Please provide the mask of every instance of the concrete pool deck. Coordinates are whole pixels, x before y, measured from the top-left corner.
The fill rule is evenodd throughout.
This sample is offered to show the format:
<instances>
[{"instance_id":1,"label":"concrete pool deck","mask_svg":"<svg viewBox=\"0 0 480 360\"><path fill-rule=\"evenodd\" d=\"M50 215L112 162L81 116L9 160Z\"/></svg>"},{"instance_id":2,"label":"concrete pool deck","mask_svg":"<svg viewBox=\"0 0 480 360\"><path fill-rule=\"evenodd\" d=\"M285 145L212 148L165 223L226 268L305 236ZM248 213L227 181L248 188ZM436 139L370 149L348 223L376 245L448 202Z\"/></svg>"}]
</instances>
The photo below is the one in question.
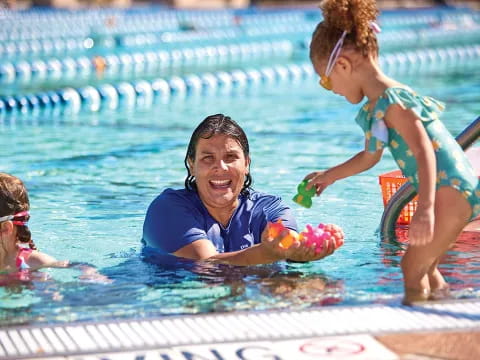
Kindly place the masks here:
<instances>
[{"instance_id":1,"label":"concrete pool deck","mask_svg":"<svg viewBox=\"0 0 480 360\"><path fill-rule=\"evenodd\" d=\"M83 323L55 324L14 327L5 327L0 330L0 360L23 359L118 360L122 359L143 360L246 360L359 359L399 360L424 359L474 359L480 357L480 300L457 300L449 302L433 302L409 307L398 305L337 306L295 311L242 312L180 316Z\"/></svg>"},{"instance_id":2,"label":"concrete pool deck","mask_svg":"<svg viewBox=\"0 0 480 360\"><path fill-rule=\"evenodd\" d=\"M433 360L437 359L468 360L480 359L480 330L475 331L459 331L437 332L415 333L404 333L376 336L376 339L389 349L396 353L400 360Z\"/></svg>"}]
</instances>

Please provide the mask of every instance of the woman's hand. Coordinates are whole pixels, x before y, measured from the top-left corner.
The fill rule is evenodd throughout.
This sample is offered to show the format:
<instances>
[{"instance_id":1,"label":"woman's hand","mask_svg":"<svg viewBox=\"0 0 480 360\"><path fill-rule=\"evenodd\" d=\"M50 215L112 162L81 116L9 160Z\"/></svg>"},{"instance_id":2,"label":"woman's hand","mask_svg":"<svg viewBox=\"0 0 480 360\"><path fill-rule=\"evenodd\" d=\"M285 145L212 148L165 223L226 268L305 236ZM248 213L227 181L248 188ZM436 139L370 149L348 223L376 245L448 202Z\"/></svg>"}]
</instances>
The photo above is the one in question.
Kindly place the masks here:
<instances>
[{"instance_id":1,"label":"woman's hand","mask_svg":"<svg viewBox=\"0 0 480 360\"><path fill-rule=\"evenodd\" d=\"M261 245L264 247L265 255L273 259L273 261L277 261L285 259L301 262L306 262L318 260L330 255L335 251L335 244L332 239L326 240L322 249L319 253L316 253L315 246L307 246L305 242L295 241L292 244L288 249L281 247L280 243L290 230L283 230L277 237L269 237L268 232L268 224L262 234L262 241Z\"/></svg>"},{"instance_id":2,"label":"woman's hand","mask_svg":"<svg viewBox=\"0 0 480 360\"><path fill-rule=\"evenodd\" d=\"M425 245L429 243L433 240L434 226L434 211L433 206L428 206L424 207L419 205L416 210L412 218L409 229L409 244L413 246L421 246Z\"/></svg>"},{"instance_id":3,"label":"woman's hand","mask_svg":"<svg viewBox=\"0 0 480 360\"><path fill-rule=\"evenodd\" d=\"M316 190L316 194L317 196L321 194L325 189L327 187L333 183L334 183L334 179L331 179L329 175L328 174L328 170L324 171L319 171L313 172L307 175L304 179L309 181L307 186L306 189L308 190L315 186Z\"/></svg>"},{"instance_id":4,"label":"woman's hand","mask_svg":"<svg viewBox=\"0 0 480 360\"><path fill-rule=\"evenodd\" d=\"M323 258L332 254L335 250L335 245L333 239L329 239L324 242L322 250L317 254L314 246L308 246L303 242L298 242L297 244L293 244L286 252L286 256L288 260L300 262L304 262L315 261Z\"/></svg>"},{"instance_id":5,"label":"woman's hand","mask_svg":"<svg viewBox=\"0 0 480 360\"><path fill-rule=\"evenodd\" d=\"M279 233L276 237L271 237L269 234L269 228L271 224L269 223L265 228L261 236L261 245L263 249L264 256L265 256L273 262L281 260L286 259L287 250L280 246L280 243L285 236L287 235L289 230L284 230Z\"/></svg>"}]
</instances>

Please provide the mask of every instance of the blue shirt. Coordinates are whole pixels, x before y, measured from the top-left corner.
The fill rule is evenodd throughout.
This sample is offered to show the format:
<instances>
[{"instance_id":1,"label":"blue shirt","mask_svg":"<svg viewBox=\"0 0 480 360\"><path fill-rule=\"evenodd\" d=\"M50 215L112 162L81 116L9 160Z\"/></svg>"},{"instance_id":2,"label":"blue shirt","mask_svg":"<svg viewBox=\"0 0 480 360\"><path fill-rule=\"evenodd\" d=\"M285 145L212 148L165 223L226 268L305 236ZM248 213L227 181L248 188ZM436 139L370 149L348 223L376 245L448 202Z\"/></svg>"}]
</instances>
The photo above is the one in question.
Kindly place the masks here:
<instances>
[{"instance_id":1,"label":"blue shirt","mask_svg":"<svg viewBox=\"0 0 480 360\"><path fill-rule=\"evenodd\" d=\"M267 223L282 220L285 226L293 230L297 230L297 225L291 209L283 203L280 198L251 190L249 195L239 195L239 204L232 217L227 227L224 227L210 215L198 195L197 191L166 189L155 199L148 208L143 228L143 241L146 245L168 253L172 253L197 240L206 239L211 241L219 253L235 251L240 250L261 242L261 235Z\"/></svg>"}]
</instances>

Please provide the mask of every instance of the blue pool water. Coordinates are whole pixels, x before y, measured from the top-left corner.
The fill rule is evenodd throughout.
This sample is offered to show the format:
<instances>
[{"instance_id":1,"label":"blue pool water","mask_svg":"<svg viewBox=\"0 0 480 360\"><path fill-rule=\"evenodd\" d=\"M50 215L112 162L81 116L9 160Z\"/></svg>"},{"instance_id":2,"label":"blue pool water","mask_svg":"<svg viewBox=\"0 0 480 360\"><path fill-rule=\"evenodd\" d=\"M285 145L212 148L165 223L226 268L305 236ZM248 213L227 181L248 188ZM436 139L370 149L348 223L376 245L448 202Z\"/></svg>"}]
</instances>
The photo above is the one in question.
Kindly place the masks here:
<instances>
[{"instance_id":1,"label":"blue pool water","mask_svg":"<svg viewBox=\"0 0 480 360\"><path fill-rule=\"evenodd\" d=\"M247 310L296 309L332 305L352 305L376 303L400 303L403 291L399 263L403 248L401 244L381 242L377 231L383 207L377 175L397 168L387 152L382 162L368 172L333 184L308 210L295 205L291 200L299 181L309 172L337 164L360 150L363 144L363 133L353 120L358 108L320 88L315 77L212 96L192 96L185 100L179 97L147 109L135 109L58 117L17 114L0 122L1 171L12 173L24 180L30 192L32 235L39 249L58 258L94 264L110 282L96 282L83 279L77 269L48 269L28 282L15 283L0 289L0 324L59 322ZM250 140L254 189L282 196L295 211L301 228L308 223L337 223L346 233L345 244L334 255L320 261L306 264L281 263L265 266L239 267L186 262L168 266L143 262L140 256L140 242L144 214L151 201L166 187L181 188L185 177L183 162L187 143L194 128L206 115L222 113L232 116L245 130ZM455 136L480 114L480 70L477 65L403 74L400 79L418 91L446 102L447 108L443 120ZM464 238L447 255L441 267L457 297L480 298L480 248Z\"/></svg>"},{"instance_id":2,"label":"blue pool water","mask_svg":"<svg viewBox=\"0 0 480 360\"><path fill-rule=\"evenodd\" d=\"M205 98L174 102L145 112L117 113L81 116L52 124L46 119L37 123L6 123L1 127L2 169L24 179L30 192L32 208L31 230L40 249L57 257L92 263L114 282L106 284L81 281L77 269L44 270L49 278L0 289L1 323L68 321L158 315L281 308L295 309L328 304L357 304L379 302L399 302L403 290L399 263L401 248L393 244L383 244L376 233L383 205L376 175L395 168L388 153L377 167L365 173L335 184L319 198L309 210L298 207L291 200L297 183L308 171L333 165L359 150L362 145L362 132L352 121L357 108L321 90L314 81L279 86L233 96ZM294 209L301 227L307 223L332 222L344 227L346 235L345 245L329 258L310 264L281 264L243 268L196 264L165 267L143 263L138 256L144 211L152 199L165 187L181 187L185 176L183 161L186 144L195 125L207 115L216 112L228 113L244 127L251 142L254 188L283 196ZM444 120L453 133L459 133L480 111L480 71L410 78L412 87L448 102ZM470 251L464 252L451 251L442 267L455 290L468 297L480 297L480 250L472 244L464 244Z\"/></svg>"}]
</instances>

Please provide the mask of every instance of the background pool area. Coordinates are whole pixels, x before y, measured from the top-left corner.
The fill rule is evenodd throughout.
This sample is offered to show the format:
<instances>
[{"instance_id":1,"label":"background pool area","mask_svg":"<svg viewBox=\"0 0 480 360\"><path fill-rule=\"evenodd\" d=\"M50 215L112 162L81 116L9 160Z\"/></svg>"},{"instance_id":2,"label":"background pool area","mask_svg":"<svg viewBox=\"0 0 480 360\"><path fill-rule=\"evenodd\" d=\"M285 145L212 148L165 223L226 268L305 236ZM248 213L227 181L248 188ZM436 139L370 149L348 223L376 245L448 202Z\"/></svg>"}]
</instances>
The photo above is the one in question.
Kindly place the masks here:
<instances>
[{"instance_id":1,"label":"background pool area","mask_svg":"<svg viewBox=\"0 0 480 360\"><path fill-rule=\"evenodd\" d=\"M168 62L163 69L156 65L150 73L106 70L102 79L91 68L88 77L72 73L73 82L66 81L61 67L58 73L63 80L39 76L35 81L19 80L17 69L14 77L3 76L0 116L1 170L23 178L29 190L32 208L31 229L38 248L58 258L91 263L112 281L107 283L84 280L77 269L48 269L32 280L0 288L0 324L48 323L165 315L274 309L300 309L339 304L399 303L403 292L399 262L403 248L401 244L382 242L376 232L383 209L377 176L397 167L387 152L382 162L368 172L335 184L315 200L312 209L302 209L291 201L299 181L309 172L336 164L362 149L363 135L354 118L358 108L321 89L307 62L305 40L319 19L309 14L283 12L263 15L280 16L303 29L291 31L291 36L263 34L261 39L242 36L236 43L249 43L246 52L221 56L218 47L233 43L222 39L204 44L217 50L209 60L199 56L190 58L171 52L186 48L185 41L172 49L150 44L150 50L169 52L169 59L179 56L179 65ZM308 223L331 222L342 226L346 234L345 245L331 257L309 264L284 263L246 268L189 263L163 265L144 262L140 257L142 225L147 206L165 187L182 188L186 172L183 163L186 146L192 131L203 118L215 112L229 115L245 129L250 141L254 189L280 195L294 208L300 227ZM434 9L413 14L391 13L391 19L409 19L404 25L385 22L383 36L386 50L380 59L388 71L416 90L445 102L448 106L442 119L455 136L480 114L480 47L478 14L464 11L443 13L443 17L470 24L450 38L435 31L448 31L429 20L439 15ZM461 239L441 267L458 298L480 298L480 249L468 239ZM412 37L424 34L426 46L418 47L418 38L408 41L407 32ZM4 65L18 66L18 61L3 55ZM274 50L265 50L265 43L279 41ZM104 84L110 84L117 96L105 90ZM254 51L253 42L262 50Z\"/></svg>"}]
</instances>

